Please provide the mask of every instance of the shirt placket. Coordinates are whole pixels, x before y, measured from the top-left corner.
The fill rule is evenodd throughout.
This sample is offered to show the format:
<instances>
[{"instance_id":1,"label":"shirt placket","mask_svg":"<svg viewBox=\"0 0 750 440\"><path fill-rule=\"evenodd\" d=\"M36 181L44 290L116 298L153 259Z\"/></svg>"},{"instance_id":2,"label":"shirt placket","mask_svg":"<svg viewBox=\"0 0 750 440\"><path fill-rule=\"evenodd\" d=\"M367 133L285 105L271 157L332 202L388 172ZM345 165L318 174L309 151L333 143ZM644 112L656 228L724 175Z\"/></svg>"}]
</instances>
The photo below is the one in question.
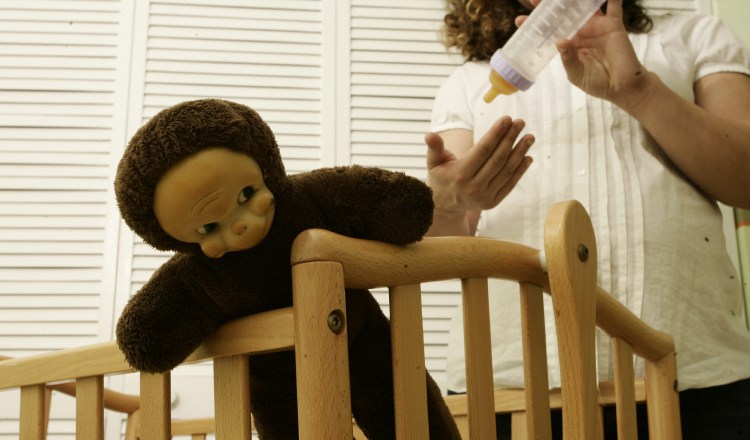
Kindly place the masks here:
<instances>
[{"instance_id":1,"label":"shirt placket","mask_svg":"<svg viewBox=\"0 0 750 440\"><path fill-rule=\"evenodd\" d=\"M588 114L586 104L586 94L577 88L572 88L571 93L572 115L572 128L571 139L573 140L572 163L572 181L573 195L575 199L582 203L585 208L590 209L590 195L589 190L590 168L589 152L590 144L590 139Z\"/></svg>"}]
</instances>

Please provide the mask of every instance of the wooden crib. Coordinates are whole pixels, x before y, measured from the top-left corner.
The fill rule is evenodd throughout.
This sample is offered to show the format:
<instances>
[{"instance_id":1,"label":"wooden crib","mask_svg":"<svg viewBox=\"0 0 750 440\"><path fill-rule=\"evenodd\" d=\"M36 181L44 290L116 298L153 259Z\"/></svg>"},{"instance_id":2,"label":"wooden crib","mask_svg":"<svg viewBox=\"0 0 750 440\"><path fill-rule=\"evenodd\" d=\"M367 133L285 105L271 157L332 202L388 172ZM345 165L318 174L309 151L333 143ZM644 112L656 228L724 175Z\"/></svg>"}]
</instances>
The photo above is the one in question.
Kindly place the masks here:
<instances>
[{"instance_id":1,"label":"wooden crib","mask_svg":"<svg viewBox=\"0 0 750 440\"><path fill-rule=\"evenodd\" d=\"M215 407L214 419L201 422L220 439L251 439L251 396L249 392L247 354L292 349L296 352L300 433L302 439L352 439L354 433L350 404L344 288L388 287L392 330L396 424L398 439L428 439L427 420L420 284L434 280L461 279L467 354L467 395L446 398L466 439L495 439L495 412L512 412L513 438L551 439L550 407L562 406L564 434L567 439L601 439L600 403L616 403L619 439L636 439L635 400L646 400L651 439L681 439L674 346L670 336L649 327L596 285L596 245L590 221L582 206L574 201L554 205L547 214L544 251L495 239L459 237L430 238L406 247L343 237L320 229L303 232L294 243L292 263L294 307L253 315L225 324L191 355L186 363L213 359ZM49 387L75 380L77 439L103 439L104 397L103 376L133 373L113 341L24 358L0 361L0 389L21 388L20 439L43 439L45 435ZM526 390L493 390L489 332L487 278L500 278L518 281L521 300ZM129 428L131 438L164 439L171 438L170 374L140 374L140 394ZM544 292L552 294L561 362L562 390L551 393L548 388L542 300ZM614 389L597 385L595 367L595 329L597 325L613 338L616 363ZM645 359L645 378L634 379L633 355Z\"/></svg>"}]
</instances>

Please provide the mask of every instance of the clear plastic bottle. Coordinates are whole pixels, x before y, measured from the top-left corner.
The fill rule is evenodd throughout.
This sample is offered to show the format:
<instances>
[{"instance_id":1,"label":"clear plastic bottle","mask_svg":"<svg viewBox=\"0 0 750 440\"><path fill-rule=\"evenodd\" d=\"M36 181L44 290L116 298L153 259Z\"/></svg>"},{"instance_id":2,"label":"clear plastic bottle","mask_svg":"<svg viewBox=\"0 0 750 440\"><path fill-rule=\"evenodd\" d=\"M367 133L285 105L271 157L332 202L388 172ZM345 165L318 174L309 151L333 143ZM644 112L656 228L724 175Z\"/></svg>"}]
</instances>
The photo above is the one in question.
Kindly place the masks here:
<instances>
[{"instance_id":1,"label":"clear plastic bottle","mask_svg":"<svg viewBox=\"0 0 750 440\"><path fill-rule=\"evenodd\" d=\"M499 94L509 95L519 90L527 90L533 83L535 78L557 52L556 43L559 39L571 39L576 33L601 6L607 0L543 0L531 13L523 24L511 37L504 46L496 51L491 58L490 89L484 96L485 102L490 102Z\"/></svg>"}]
</instances>

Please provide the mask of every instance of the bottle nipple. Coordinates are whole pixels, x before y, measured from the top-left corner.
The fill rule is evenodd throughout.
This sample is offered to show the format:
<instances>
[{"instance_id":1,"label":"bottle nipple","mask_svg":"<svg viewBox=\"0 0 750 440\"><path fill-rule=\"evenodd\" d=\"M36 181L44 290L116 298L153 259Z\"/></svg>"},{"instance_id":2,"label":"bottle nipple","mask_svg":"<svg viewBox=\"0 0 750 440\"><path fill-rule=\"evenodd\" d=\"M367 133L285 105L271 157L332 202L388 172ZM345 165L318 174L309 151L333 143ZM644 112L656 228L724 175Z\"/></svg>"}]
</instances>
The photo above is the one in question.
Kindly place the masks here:
<instances>
[{"instance_id":1,"label":"bottle nipple","mask_svg":"<svg viewBox=\"0 0 750 440\"><path fill-rule=\"evenodd\" d=\"M486 93L483 98L485 102L489 103L493 101L495 97L499 94L510 95L516 92L518 89L512 85L500 75L493 69L491 69L489 80L491 85L490 89Z\"/></svg>"}]
</instances>

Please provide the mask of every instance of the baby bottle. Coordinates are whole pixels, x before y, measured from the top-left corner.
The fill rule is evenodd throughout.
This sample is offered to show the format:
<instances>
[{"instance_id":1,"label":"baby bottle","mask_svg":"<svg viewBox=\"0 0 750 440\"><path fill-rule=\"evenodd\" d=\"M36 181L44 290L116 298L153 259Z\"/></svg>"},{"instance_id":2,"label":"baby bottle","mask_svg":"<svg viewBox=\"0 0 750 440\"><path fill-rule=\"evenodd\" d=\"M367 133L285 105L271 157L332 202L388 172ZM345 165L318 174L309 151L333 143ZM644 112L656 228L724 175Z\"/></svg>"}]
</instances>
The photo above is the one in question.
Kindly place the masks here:
<instances>
[{"instance_id":1,"label":"baby bottle","mask_svg":"<svg viewBox=\"0 0 750 440\"><path fill-rule=\"evenodd\" d=\"M527 19L505 44L492 55L490 62L491 68L490 79L491 87L485 95L484 100L489 103L499 94L509 95L519 90L527 90L533 83L535 78L557 52L555 41L572 38L575 34L600 7L607 0L543 0L530 14Z\"/></svg>"}]
</instances>

